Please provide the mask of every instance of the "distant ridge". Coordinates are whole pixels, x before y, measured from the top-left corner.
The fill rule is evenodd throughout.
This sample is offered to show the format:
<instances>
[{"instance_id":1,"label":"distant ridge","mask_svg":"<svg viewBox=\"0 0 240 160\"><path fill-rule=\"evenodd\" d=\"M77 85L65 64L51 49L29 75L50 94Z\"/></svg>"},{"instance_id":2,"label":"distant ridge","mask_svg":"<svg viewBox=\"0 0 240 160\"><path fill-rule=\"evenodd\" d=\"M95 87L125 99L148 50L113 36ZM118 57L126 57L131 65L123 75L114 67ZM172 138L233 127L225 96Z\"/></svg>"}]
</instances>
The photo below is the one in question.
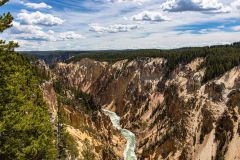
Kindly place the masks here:
<instances>
[{"instance_id":1,"label":"distant ridge","mask_svg":"<svg viewBox=\"0 0 240 160\"><path fill-rule=\"evenodd\" d=\"M67 50L45 51L19 51L19 53L25 54L30 56L34 56L38 58L43 59L47 64L52 65L55 63L62 62L68 62L78 60L84 58L90 58L103 61L115 61L125 59L130 59L138 57L164 57L163 54L169 54L179 52L179 53L184 52L192 52L190 51L197 52L207 49L208 48L223 48L227 49L232 48L240 48L240 42L235 42L235 43L223 45L218 45L199 47L187 47L172 49L135 49L113 50L91 50L87 51Z\"/></svg>"}]
</instances>

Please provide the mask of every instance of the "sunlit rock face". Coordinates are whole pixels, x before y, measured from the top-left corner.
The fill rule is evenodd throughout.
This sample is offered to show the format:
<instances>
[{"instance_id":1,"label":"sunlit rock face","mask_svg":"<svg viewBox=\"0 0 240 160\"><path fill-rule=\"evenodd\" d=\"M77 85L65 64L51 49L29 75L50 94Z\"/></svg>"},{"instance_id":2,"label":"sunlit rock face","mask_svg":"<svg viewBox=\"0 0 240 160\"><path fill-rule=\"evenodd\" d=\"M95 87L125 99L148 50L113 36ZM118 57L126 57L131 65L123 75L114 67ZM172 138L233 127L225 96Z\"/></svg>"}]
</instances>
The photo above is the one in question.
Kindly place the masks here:
<instances>
[{"instance_id":1,"label":"sunlit rock face","mask_svg":"<svg viewBox=\"0 0 240 160\"><path fill-rule=\"evenodd\" d=\"M169 72L166 64L166 60L161 58L139 58L134 60L124 60L113 63L101 62L89 59L83 59L77 62L67 64L63 63L59 63L53 70L54 74L58 77L67 85L78 89L89 94L94 97L94 102L104 108L114 112L121 117L121 122L122 128L126 128L136 135L136 152L138 159L154 160L159 159L174 159L191 160L195 159L208 160L220 158L230 159L240 159L240 153L237 151L240 146L240 115L239 100L240 68L236 67L223 75L205 84L200 83L205 73L205 69L199 67L204 61L204 59L198 58L188 64L179 64L174 71Z\"/></svg>"},{"instance_id":2,"label":"sunlit rock face","mask_svg":"<svg viewBox=\"0 0 240 160\"><path fill-rule=\"evenodd\" d=\"M64 115L66 130L73 138L76 143L79 154L79 159L84 158L83 154L83 150L85 146L86 141L91 145L91 151L94 155L95 159L99 160L106 159L106 160L119 159L124 156L124 152L126 141L122 135L117 131L117 129L112 126L109 117L107 116L100 110L90 114L88 114L80 110L75 108L75 106L67 105L62 106L63 110L61 111ZM45 82L42 86L45 101L49 107L49 112L51 119L52 124L55 126L56 133L57 131L57 122L58 120L57 115L59 110L58 105L59 103L57 99L57 95L54 90L52 82ZM68 154L66 159L73 159Z\"/></svg>"}]
</instances>

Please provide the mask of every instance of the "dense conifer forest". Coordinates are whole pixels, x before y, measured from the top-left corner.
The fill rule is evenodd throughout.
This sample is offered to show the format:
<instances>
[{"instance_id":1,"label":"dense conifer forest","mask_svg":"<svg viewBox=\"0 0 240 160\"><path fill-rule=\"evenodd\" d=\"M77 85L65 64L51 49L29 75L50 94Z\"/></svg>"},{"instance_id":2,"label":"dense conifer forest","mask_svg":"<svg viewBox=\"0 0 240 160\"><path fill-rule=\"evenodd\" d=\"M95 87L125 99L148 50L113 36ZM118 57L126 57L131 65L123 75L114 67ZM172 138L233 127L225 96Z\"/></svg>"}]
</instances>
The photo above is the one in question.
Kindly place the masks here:
<instances>
[{"instance_id":1,"label":"dense conifer forest","mask_svg":"<svg viewBox=\"0 0 240 160\"><path fill-rule=\"evenodd\" d=\"M14 48L18 46L18 44L11 42L8 43L1 40L0 43L0 160L11 159L55 159L56 155L55 138L53 132L53 130L48 113L48 108L43 99L42 93L39 87L39 78L35 69L32 65L27 57L14 52ZM0 15L0 32L1 32L10 27L13 19L10 13ZM4 5L7 1L0 1L0 6Z\"/></svg>"}]
</instances>

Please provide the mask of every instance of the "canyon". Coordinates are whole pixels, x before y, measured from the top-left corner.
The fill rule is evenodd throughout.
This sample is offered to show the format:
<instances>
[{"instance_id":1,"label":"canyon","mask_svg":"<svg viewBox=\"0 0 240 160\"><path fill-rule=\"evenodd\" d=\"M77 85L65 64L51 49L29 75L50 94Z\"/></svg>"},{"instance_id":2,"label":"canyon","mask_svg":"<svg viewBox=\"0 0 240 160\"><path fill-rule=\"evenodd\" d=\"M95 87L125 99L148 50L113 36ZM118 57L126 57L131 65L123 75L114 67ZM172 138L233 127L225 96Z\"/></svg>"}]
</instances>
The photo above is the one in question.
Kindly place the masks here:
<instances>
[{"instance_id":1,"label":"canyon","mask_svg":"<svg viewBox=\"0 0 240 160\"><path fill-rule=\"evenodd\" d=\"M1 11L0 18L0 160L133 160L240 160L240 44L239 40L240 30L239 22L240 0L217 0L213 1L205 0L165 0L161 1L137 0L129 0L47 1L43 2L30 0L13 1L5 0L0 0ZM8 32L2 33L7 29L13 27Z\"/></svg>"},{"instance_id":2,"label":"canyon","mask_svg":"<svg viewBox=\"0 0 240 160\"><path fill-rule=\"evenodd\" d=\"M81 108L67 104L63 104L64 112L67 118L67 130L74 139L78 147L79 158L83 157L82 153L86 140L90 145L96 159L122 159L124 156L124 151L127 141L121 134L117 128L113 126L109 117L105 115L103 109L114 112L121 117L120 123L122 127L134 133L136 137L136 147L135 152L138 160L158 160L165 159L184 160L188 159L195 160L228 159L226 160L240 159L240 155L238 151L240 144L240 67L238 66L218 77L205 83L201 83L207 68L200 67L205 60L204 58L197 58L186 64L179 64L174 70L170 72L166 65L167 60L163 58L146 58L137 58L130 60L127 59L114 62L109 62L99 61L87 58L72 62L66 63L57 63L53 68L49 69L47 65L42 65L51 75L51 80L43 83L42 88L53 122L56 120L58 100L54 88L54 83L58 82L63 89L65 98L74 101L75 97L73 90L77 90L89 95L96 106L91 113L84 112Z\"/></svg>"}]
</instances>

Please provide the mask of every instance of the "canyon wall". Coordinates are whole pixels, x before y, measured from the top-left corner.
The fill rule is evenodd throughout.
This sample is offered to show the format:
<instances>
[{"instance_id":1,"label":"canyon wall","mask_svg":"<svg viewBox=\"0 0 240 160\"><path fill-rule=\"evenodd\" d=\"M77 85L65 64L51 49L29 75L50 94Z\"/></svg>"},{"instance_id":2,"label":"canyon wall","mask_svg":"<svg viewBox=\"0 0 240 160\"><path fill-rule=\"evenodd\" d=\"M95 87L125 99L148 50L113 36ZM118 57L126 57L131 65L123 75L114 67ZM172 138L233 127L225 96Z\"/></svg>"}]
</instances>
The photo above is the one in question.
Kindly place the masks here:
<instances>
[{"instance_id":1,"label":"canyon wall","mask_svg":"<svg viewBox=\"0 0 240 160\"><path fill-rule=\"evenodd\" d=\"M132 60L124 60L113 63L96 61L87 58L73 63L58 63L52 71L61 83L79 90L92 96L95 104L115 112L122 117L121 122L122 125L136 134L137 144L136 152L139 159L153 160L164 159L199 159L203 160L220 159L224 158L228 160L236 159L240 159L240 155L237 150L240 146L240 68L236 67L231 70L220 77L206 83L201 83L205 73L205 68L198 67L205 61L200 57L188 64L179 64L174 71L169 71L166 64L166 60L161 58L139 58ZM96 130L101 131L102 125L107 123L111 125L109 121L105 123L103 119L99 119L99 123L95 124Z\"/></svg>"}]
</instances>

